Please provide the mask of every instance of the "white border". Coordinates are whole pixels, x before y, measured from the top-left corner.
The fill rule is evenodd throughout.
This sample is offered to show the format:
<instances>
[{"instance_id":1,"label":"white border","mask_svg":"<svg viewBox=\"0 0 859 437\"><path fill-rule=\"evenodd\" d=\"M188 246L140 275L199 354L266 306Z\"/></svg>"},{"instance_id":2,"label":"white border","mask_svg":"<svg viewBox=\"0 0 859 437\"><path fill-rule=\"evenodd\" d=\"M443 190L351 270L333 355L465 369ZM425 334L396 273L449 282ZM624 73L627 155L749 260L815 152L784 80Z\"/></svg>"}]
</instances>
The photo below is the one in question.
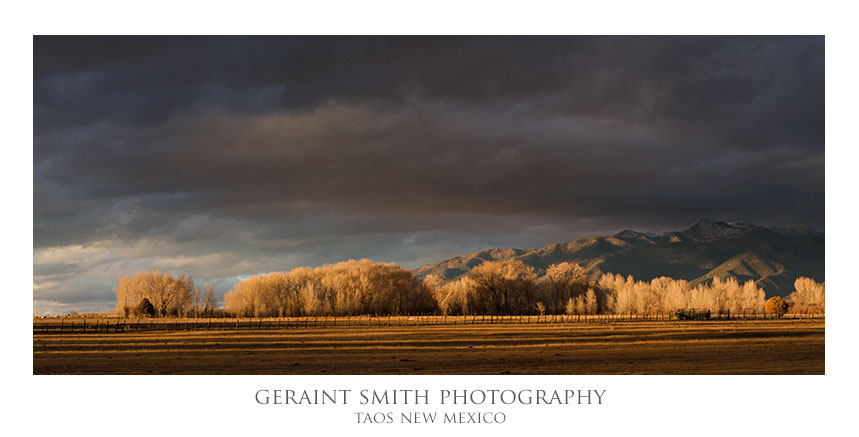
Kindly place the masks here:
<instances>
[{"instance_id":1,"label":"white border","mask_svg":"<svg viewBox=\"0 0 859 437\"><path fill-rule=\"evenodd\" d=\"M4 158L0 161L6 205L3 217L7 238L3 255L7 303L2 332L6 343L3 406L6 430L29 435L149 435L153 433L231 435L310 433L328 435L341 431L383 435L407 432L417 435L492 433L499 435L520 435L528 432L722 435L726 434L837 435L849 434L855 384L854 324L850 319L857 291L848 286L856 239L854 106L856 101L855 13L839 2L753 1L723 1L706 4L686 1L651 1L577 2L444 1L413 3L399 1L298 3L247 1L180 2L159 0L139 3L108 1L45 1L4 5L2 26ZM32 376L32 280L32 34L148 34L722 34L826 34L827 167L826 178L827 285L830 291L826 352L826 376L518 376L288 377L235 376L177 377ZM509 419L506 425L411 426L401 425L352 425L353 407L257 407L252 398L257 388L479 388L487 386L518 388L606 388L606 404L597 408L504 407Z\"/></svg>"}]
</instances>

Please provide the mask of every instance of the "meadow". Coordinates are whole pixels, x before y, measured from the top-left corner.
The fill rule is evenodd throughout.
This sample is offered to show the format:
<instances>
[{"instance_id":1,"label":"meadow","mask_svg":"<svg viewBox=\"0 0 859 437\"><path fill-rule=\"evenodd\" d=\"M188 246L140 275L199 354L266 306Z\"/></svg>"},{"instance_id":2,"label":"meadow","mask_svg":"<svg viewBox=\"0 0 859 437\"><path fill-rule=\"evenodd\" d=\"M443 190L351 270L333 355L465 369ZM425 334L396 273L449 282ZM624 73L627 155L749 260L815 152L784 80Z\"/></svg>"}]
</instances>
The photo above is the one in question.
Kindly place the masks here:
<instances>
[{"instance_id":1,"label":"meadow","mask_svg":"<svg viewBox=\"0 0 859 437\"><path fill-rule=\"evenodd\" d=\"M83 329L81 320L34 319L33 348L33 374L825 374L825 321L821 318L802 318L690 321L626 318L585 319L511 316L502 318L418 316L414 317L291 318L267 319L165 320L143 321L119 319L89 320Z\"/></svg>"}]
</instances>

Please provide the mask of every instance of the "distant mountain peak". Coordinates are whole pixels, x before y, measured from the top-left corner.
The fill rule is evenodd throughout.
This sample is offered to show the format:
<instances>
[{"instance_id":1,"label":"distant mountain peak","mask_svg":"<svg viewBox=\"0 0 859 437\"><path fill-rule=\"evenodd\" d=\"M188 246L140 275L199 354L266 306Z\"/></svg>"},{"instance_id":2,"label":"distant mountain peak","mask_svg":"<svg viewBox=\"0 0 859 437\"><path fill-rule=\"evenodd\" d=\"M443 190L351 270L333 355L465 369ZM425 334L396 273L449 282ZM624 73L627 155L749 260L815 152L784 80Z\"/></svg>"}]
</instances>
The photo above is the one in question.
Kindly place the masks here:
<instances>
[{"instance_id":1,"label":"distant mountain peak","mask_svg":"<svg viewBox=\"0 0 859 437\"><path fill-rule=\"evenodd\" d=\"M622 231L621 231L613 235L614 237L623 238L632 238L642 236L646 236L646 234L639 232L627 229Z\"/></svg>"},{"instance_id":2,"label":"distant mountain peak","mask_svg":"<svg viewBox=\"0 0 859 437\"><path fill-rule=\"evenodd\" d=\"M736 221L734 222L729 222L728 224L734 227L744 229L751 229L759 227L755 225L745 221Z\"/></svg>"},{"instance_id":3,"label":"distant mountain peak","mask_svg":"<svg viewBox=\"0 0 859 437\"><path fill-rule=\"evenodd\" d=\"M823 237L824 233L804 224L795 225L781 228L769 228L756 225L746 221L735 221L729 222L717 221L704 218L680 231L654 232L641 232L629 229L623 230L610 236L623 239L631 239L658 240L665 239L676 242L681 241L701 241L729 237L748 232L766 233L771 232L784 236L800 236Z\"/></svg>"},{"instance_id":4,"label":"distant mountain peak","mask_svg":"<svg viewBox=\"0 0 859 437\"><path fill-rule=\"evenodd\" d=\"M686 235L697 240L704 240L723 237L743 232L743 229L721 221L715 222L706 218L700 220L682 232Z\"/></svg>"},{"instance_id":5,"label":"distant mountain peak","mask_svg":"<svg viewBox=\"0 0 859 437\"><path fill-rule=\"evenodd\" d=\"M714 227L719 228L735 228L732 225L723 221L714 221L706 218L702 218L688 228L686 229L693 228L710 228Z\"/></svg>"}]
</instances>

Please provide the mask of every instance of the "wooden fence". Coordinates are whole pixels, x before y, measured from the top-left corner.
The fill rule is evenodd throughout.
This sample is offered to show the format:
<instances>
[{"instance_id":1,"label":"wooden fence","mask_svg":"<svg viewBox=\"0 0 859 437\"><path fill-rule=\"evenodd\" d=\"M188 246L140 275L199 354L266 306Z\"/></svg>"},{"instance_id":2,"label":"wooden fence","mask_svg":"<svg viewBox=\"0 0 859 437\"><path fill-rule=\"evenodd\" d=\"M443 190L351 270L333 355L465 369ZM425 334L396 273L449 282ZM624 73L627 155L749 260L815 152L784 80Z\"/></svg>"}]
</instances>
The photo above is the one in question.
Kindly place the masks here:
<instances>
[{"instance_id":1,"label":"wooden fence","mask_svg":"<svg viewBox=\"0 0 859 437\"><path fill-rule=\"evenodd\" d=\"M120 318L36 318L33 322L33 334L62 333L100 333L141 331L251 330L274 329L310 329L344 327L370 327L498 324L548 324L665 321L678 321L674 313L654 313L650 314L547 315L485 315L451 316L436 315L422 316L341 316L259 318L203 318L199 319L153 318L138 318L134 319ZM709 321L744 320L771 320L778 319L777 315L750 311L739 313L712 313ZM779 319L785 320L808 319L825 319L824 313L787 313ZM706 323L706 320L686 323Z\"/></svg>"}]
</instances>

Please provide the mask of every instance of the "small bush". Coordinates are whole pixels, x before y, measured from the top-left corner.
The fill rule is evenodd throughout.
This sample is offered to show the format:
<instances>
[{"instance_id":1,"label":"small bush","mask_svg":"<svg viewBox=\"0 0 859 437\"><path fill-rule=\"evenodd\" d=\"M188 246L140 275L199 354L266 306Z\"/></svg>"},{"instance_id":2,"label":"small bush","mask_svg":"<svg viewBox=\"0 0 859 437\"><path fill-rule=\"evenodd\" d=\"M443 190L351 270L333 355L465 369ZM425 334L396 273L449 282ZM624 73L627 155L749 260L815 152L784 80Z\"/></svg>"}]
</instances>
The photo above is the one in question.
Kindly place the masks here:
<instances>
[{"instance_id":1,"label":"small bush","mask_svg":"<svg viewBox=\"0 0 859 437\"><path fill-rule=\"evenodd\" d=\"M709 320L711 316L711 312L708 310L683 309L675 311L675 316L677 320Z\"/></svg>"},{"instance_id":2,"label":"small bush","mask_svg":"<svg viewBox=\"0 0 859 437\"><path fill-rule=\"evenodd\" d=\"M135 308L134 313L137 316L147 316L151 317L155 315L155 309L153 305L148 298L143 298Z\"/></svg>"}]
</instances>

